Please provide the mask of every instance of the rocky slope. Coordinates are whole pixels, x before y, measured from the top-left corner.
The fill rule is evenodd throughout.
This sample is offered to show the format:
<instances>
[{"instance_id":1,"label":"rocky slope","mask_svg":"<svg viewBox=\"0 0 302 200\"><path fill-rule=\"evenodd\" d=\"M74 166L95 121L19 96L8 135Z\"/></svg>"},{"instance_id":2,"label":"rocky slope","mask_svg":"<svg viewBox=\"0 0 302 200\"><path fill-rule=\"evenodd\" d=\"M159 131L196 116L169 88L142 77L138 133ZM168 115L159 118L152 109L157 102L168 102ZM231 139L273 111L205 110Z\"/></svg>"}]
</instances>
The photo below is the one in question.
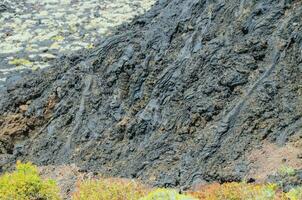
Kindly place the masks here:
<instances>
[{"instance_id":1,"label":"rocky slope","mask_svg":"<svg viewBox=\"0 0 302 200\"><path fill-rule=\"evenodd\" d=\"M84 171L97 171L106 175L141 179L154 185L186 188L195 184L210 181L222 181L239 180L256 174L250 172L257 159L254 152L262 148L267 143L281 147L291 145L298 154L290 158L297 168L302 168L300 156L301 151L302 123L302 36L301 31L302 6L300 0L261 0L257 1L237 0L219 0L215 1L197 0L159 0L149 12L134 19L131 23L122 26L111 36L107 38L95 49L75 54L57 61L55 66L35 72L14 76L8 79L0 94L0 103L1 167L6 170L16 159L30 160L40 165L55 165L75 163ZM283 164L288 161L281 157ZM270 157L269 151L265 156Z\"/></svg>"}]
</instances>

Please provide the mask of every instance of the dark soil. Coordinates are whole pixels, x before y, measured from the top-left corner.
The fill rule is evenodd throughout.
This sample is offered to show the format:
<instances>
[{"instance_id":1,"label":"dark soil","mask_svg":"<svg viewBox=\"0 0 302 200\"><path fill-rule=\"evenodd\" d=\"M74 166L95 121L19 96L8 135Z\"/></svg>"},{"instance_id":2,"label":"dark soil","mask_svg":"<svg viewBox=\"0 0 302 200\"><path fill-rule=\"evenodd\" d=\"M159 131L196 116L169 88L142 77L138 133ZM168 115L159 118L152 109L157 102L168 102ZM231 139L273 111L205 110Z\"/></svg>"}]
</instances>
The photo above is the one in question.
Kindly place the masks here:
<instances>
[{"instance_id":1,"label":"dark soil","mask_svg":"<svg viewBox=\"0 0 302 200\"><path fill-rule=\"evenodd\" d=\"M77 53L70 57L61 58L55 66L35 72L14 76L8 79L0 94L0 114L1 155L0 164L4 170L10 167L17 159L28 160L40 165L55 165L75 163L84 171L96 171L111 176L137 178L157 186L180 187L184 189L198 183L212 181L236 181L246 177L250 170L249 152L261 147L263 141L282 146L290 140L302 141L302 113L302 6L299 0L262 0L256 1L234 0L230 1L182 0L159 0L150 11L118 29L116 33L106 39L94 50ZM22 127L17 127L15 132L5 131L10 126L19 126L16 120L21 122ZM17 115L17 120L10 119Z\"/></svg>"}]
</instances>

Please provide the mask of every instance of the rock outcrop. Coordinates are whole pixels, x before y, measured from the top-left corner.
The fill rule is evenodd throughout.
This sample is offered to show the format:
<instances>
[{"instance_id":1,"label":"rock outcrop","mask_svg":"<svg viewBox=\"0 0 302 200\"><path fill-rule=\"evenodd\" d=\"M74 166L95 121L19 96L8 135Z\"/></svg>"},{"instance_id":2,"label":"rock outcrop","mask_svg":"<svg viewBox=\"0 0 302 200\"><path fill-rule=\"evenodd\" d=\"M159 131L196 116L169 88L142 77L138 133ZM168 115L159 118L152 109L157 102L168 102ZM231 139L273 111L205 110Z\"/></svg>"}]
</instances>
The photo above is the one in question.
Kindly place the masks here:
<instances>
[{"instance_id":1,"label":"rock outcrop","mask_svg":"<svg viewBox=\"0 0 302 200\"><path fill-rule=\"evenodd\" d=\"M154 185L187 188L192 185L208 181L222 181L241 180L250 170L250 161L247 156L265 141L282 146L289 141L301 142L302 114L302 2L298 0L261 0L257 1L237 0L219 0L215 1L203 0L160 0L147 13L120 27L114 34L103 41L96 49L78 53L57 61L55 66L35 72L13 76L8 79L0 94L0 130L1 164L4 170L18 159L29 160L40 165L54 165L76 163L82 170L97 171L107 175L131 178L138 178ZM7 130L12 125L15 131Z\"/></svg>"}]
</instances>

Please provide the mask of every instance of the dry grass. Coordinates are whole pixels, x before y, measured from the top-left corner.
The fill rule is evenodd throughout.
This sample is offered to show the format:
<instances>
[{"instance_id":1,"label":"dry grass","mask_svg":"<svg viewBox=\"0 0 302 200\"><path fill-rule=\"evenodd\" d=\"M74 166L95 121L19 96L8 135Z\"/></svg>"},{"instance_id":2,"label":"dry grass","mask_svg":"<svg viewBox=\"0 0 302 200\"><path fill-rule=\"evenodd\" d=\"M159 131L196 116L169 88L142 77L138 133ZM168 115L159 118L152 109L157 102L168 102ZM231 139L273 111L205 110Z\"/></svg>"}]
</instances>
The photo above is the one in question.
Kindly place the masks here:
<instances>
[{"instance_id":1,"label":"dry grass","mask_svg":"<svg viewBox=\"0 0 302 200\"><path fill-rule=\"evenodd\" d=\"M201 200L281 200L286 199L284 193L280 192L277 185L273 184L256 184L238 183L235 182L231 183L219 184L217 183L199 187L195 192L189 192L191 195Z\"/></svg>"},{"instance_id":2,"label":"dry grass","mask_svg":"<svg viewBox=\"0 0 302 200\"><path fill-rule=\"evenodd\" d=\"M109 179L89 180L78 182L76 191L73 195L73 200L137 200L146 195L147 195L150 189L142 184L132 180L120 179L111 178Z\"/></svg>"}]
</instances>

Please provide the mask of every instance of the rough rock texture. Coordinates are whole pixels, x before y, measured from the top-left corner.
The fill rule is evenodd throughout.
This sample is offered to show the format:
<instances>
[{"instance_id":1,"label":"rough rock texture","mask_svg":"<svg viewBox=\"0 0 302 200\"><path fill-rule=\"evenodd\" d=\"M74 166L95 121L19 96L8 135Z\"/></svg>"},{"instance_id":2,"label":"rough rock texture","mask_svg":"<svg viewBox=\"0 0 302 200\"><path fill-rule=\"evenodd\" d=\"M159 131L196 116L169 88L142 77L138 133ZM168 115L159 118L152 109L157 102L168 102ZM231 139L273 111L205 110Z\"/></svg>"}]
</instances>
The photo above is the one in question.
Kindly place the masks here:
<instances>
[{"instance_id":1,"label":"rough rock texture","mask_svg":"<svg viewBox=\"0 0 302 200\"><path fill-rule=\"evenodd\" d=\"M36 72L14 76L7 80L6 87L0 91L0 106L1 164L4 170L17 159L30 160L40 165L76 163L82 170L97 171L107 175L140 179L158 186L179 186L184 189L194 184L207 181L225 181L242 179L250 170L249 152L261 147L263 140L282 146L289 140L301 141L302 116L302 27L301 23L302 13L301 0L261 0L257 1L239 0L219 0L215 1L197 0L159 0L152 9L129 24L120 27L114 35L106 39L96 49L56 61L56 66ZM15 120L7 121L14 115L23 116L20 120L24 126L18 128L12 133L2 131L9 126L14 126ZM23 139L8 139L18 137Z\"/></svg>"},{"instance_id":2,"label":"rough rock texture","mask_svg":"<svg viewBox=\"0 0 302 200\"><path fill-rule=\"evenodd\" d=\"M263 142L260 149L256 148L249 152L247 157L250 162L249 167L251 169L247 175L247 177L252 177L256 181L260 183L264 183L268 176L275 174L279 174L277 173L284 168L295 169L301 168L302 164L302 153L301 155L302 147L302 139L295 139L293 136L286 144L281 146L277 144L267 142ZM293 143L291 142L292 140L297 142Z\"/></svg>"}]
</instances>

